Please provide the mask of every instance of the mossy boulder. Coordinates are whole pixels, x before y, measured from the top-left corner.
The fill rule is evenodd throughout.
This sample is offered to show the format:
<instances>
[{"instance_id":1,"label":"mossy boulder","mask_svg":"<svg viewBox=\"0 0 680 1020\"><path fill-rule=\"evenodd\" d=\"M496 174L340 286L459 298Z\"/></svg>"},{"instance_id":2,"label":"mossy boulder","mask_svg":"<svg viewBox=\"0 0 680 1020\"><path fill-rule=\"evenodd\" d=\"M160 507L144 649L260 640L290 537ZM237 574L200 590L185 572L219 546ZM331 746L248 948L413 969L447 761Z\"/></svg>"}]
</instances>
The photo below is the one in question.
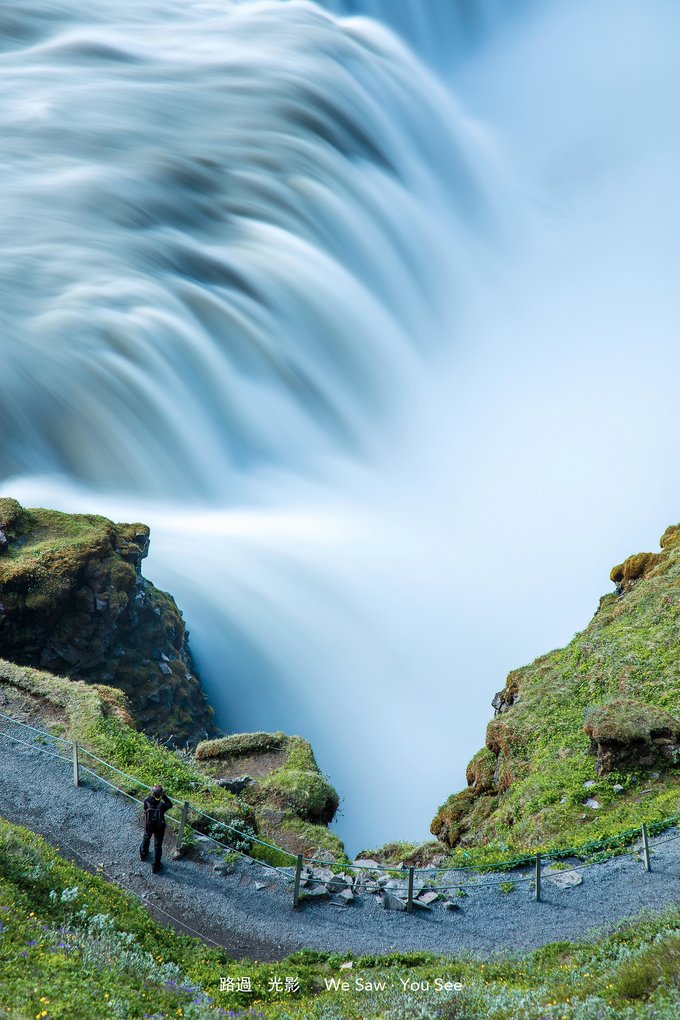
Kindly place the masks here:
<instances>
[{"instance_id":1,"label":"mossy boulder","mask_svg":"<svg viewBox=\"0 0 680 1020\"><path fill-rule=\"evenodd\" d=\"M440 807L431 825L431 832L442 843L448 846L466 845L483 839L483 825L497 806L498 800L494 795L476 793L472 787L453 795Z\"/></svg>"},{"instance_id":2,"label":"mossy boulder","mask_svg":"<svg viewBox=\"0 0 680 1020\"><path fill-rule=\"evenodd\" d=\"M43 509L24 509L14 500L0 499L0 525L6 542L0 556L0 657L74 679L117 687L127 695L137 725L148 734L180 744L193 743L216 732L213 717L192 663L183 618L172 597L142 577L141 564L149 549L149 528L142 524L116 524L100 516L66 514Z\"/></svg>"},{"instance_id":3,"label":"mossy boulder","mask_svg":"<svg viewBox=\"0 0 680 1020\"><path fill-rule=\"evenodd\" d=\"M601 775L617 770L648 768L680 764L680 721L663 709L634 700L621 698L596 708L588 715L585 731L590 740L590 752L596 757L596 771Z\"/></svg>"},{"instance_id":4,"label":"mossy boulder","mask_svg":"<svg viewBox=\"0 0 680 1020\"><path fill-rule=\"evenodd\" d=\"M296 833L296 847L303 835L308 839L307 849L327 842L321 829L333 820L339 804L338 794L319 769L310 744L300 736L288 736L280 731L235 734L200 743L196 749L195 760L203 772L223 784L229 783L234 777L247 775L252 781L242 792L241 797L254 807L263 828L281 845L290 846L289 834ZM337 851L342 846L336 836L332 844ZM302 829L295 822L308 823L308 828Z\"/></svg>"},{"instance_id":5,"label":"mossy boulder","mask_svg":"<svg viewBox=\"0 0 680 1020\"><path fill-rule=\"evenodd\" d=\"M16 525L22 513L22 508L18 501L11 498L3 497L0 500L0 553L6 551L10 541L16 537Z\"/></svg>"},{"instance_id":6,"label":"mossy boulder","mask_svg":"<svg viewBox=\"0 0 680 1020\"><path fill-rule=\"evenodd\" d=\"M635 554L627 559L622 563L613 568L610 574L610 578L618 587L620 593L626 591L636 582L650 573L658 564L662 558L662 554L656 553L644 552Z\"/></svg>"},{"instance_id":7,"label":"mossy boulder","mask_svg":"<svg viewBox=\"0 0 680 1020\"><path fill-rule=\"evenodd\" d=\"M212 740L201 742L196 749L196 760L201 761L219 761L223 763L248 756L264 754L273 751L287 751L289 738L282 731L272 732L264 732L260 731L252 733L239 733Z\"/></svg>"},{"instance_id":8,"label":"mossy boulder","mask_svg":"<svg viewBox=\"0 0 680 1020\"><path fill-rule=\"evenodd\" d=\"M309 770L280 769L262 781L261 789L266 799L292 812L303 820L321 824L329 824L333 819L337 810L339 801L337 793L326 779L317 772Z\"/></svg>"},{"instance_id":9,"label":"mossy boulder","mask_svg":"<svg viewBox=\"0 0 680 1020\"><path fill-rule=\"evenodd\" d=\"M495 793L497 784L495 772L497 759L493 752L485 747L475 755L468 765L466 775L468 786L472 788L475 794L488 793Z\"/></svg>"}]
</instances>

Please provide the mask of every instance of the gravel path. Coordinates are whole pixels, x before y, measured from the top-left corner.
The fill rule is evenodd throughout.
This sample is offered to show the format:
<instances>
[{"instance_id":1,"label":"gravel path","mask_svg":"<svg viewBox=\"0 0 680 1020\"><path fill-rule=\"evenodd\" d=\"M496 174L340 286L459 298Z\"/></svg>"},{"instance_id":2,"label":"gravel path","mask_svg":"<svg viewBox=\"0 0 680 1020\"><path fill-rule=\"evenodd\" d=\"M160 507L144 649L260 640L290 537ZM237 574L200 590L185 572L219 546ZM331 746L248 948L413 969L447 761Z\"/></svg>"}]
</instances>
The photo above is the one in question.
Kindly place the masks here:
<instances>
[{"instance_id":1,"label":"gravel path","mask_svg":"<svg viewBox=\"0 0 680 1020\"><path fill-rule=\"evenodd\" d=\"M102 864L106 874L140 897L156 918L183 931L182 922L206 939L220 943L233 957L275 961L302 947L358 953L421 950L450 955L464 951L485 955L504 948L515 950L535 948L549 942L585 938L596 929L607 928L645 909L655 909L680 902L680 839L654 840L653 870L647 874L637 858L620 858L583 871L583 884L565 891L544 880L542 903L531 900L528 869L481 877L479 887L469 889L458 911L448 911L436 903L434 910L409 913L382 910L374 896L364 895L347 908L326 902L305 904L298 912L291 908L291 887L265 868L241 860L230 875L215 874L209 858L170 860L175 838L168 826L163 871L157 876L138 857L142 818L137 804L110 791L89 774L78 789L73 785L71 764L0 736L0 814L37 832L75 862L92 870ZM515 890L503 895L498 884L515 881ZM27 731L3 726L1 730L25 737Z\"/></svg>"}]
</instances>

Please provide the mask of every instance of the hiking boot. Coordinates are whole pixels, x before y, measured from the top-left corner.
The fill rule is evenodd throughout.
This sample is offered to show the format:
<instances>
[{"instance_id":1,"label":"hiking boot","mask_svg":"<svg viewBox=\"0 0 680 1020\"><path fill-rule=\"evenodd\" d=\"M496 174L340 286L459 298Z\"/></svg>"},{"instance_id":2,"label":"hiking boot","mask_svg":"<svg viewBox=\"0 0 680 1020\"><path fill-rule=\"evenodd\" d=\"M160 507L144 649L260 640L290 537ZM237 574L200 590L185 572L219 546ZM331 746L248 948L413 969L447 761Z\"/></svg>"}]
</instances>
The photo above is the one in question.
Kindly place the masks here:
<instances>
[{"instance_id":1,"label":"hiking boot","mask_svg":"<svg viewBox=\"0 0 680 1020\"><path fill-rule=\"evenodd\" d=\"M153 873L157 873L161 870L162 866L162 864L158 863L153 863L152 866L152 871Z\"/></svg>"},{"instance_id":2,"label":"hiking boot","mask_svg":"<svg viewBox=\"0 0 680 1020\"><path fill-rule=\"evenodd\" d=\"M145 861L148 857L148 852L142 852L140 849L139 856L141 861Z\"/></svg>"}]
</instances>

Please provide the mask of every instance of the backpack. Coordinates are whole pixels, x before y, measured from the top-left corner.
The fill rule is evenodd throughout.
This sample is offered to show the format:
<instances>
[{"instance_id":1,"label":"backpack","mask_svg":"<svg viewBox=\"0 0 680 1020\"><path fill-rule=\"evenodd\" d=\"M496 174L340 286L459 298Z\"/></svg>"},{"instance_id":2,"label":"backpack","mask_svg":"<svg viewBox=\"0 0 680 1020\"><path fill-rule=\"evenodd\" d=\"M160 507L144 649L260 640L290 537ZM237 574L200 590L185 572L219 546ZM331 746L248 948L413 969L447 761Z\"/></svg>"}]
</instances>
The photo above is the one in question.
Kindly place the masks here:
<instances>
[{"instance_id":1,"label":"backpack","mask_svg":"<svg viewBox=\"0 0 680 1020\"><path fill-rule=\"evenodd\" d=\"M145 808L146 824L148 828L154 828L160 826L164 821L164 812L161 810L160 801L157 807L150 806Z\"/></svg>"}]
</instances>

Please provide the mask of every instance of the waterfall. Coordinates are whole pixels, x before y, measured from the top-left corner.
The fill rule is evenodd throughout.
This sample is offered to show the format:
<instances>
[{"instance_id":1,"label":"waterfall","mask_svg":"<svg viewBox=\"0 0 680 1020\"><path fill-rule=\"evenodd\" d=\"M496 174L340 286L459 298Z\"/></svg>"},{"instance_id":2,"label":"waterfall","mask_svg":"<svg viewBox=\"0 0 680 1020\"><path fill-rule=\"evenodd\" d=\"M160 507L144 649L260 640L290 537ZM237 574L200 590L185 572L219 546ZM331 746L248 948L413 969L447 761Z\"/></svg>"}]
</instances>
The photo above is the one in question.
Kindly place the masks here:
<instances>
[{"instance_id":1,"label":"waterfall","mask_svg":"<svg viewBox=\"0 0 680 1020\"><path fill-rule=\"evenodd\" d=\"M507 19L517 17L529 0L422 0L322 0L325 7L340 14L365 16L380 21L402 36L416 50L436 64L452 62L462 57Z\"/></svg>"},{"instance_id":2,"label":"waterfall","mask_svg":"<svg viewBox=\"0 0 680 1020\"><path fill-rule=\"evenodd\" d=\"M490 211L485 161L462 112L406 50L369 23L347 30L309 3L179 4L164 0L112 5L97 0L83 22L80 4L23 5L24 33L17 28L18 9L5 9L10 45L5 55L2 134L12 161L4 162L1 287L14 298L2 311L4 369L0 383L0 428L8 440L0 451L0 472L55 471L96 485L202 498L234 494L233 472L261 463L305 464L341 448L369 453L400 384L451 318L443 282L451 261L464 260L465 237Z\"/></svg>"},{"instance_id":3,"label":"waterfall","mask_svg":"<svg viewBox=\"0 0 680 1020\"><path fill-rule=\"evenodd\" d=\"M483 135L451 96L397 38L371 19L343 21L311 3L94 0L85 13L77 0L29 1L3 6L0 116L5 157L0 166L1 248L2 342L0 474L24 502L147 520L154 530L148 573L174 593L187 612L193 649L220 722L229 729L281 728L308 736L346 799L344 833L368 842L399 829L391 796L377 809L373 791L384 775L383 738L365 759L347 760L344 729L332 719L338 705L352 716L355 737L377 712L390 727L400 709L383 705L385 697L405 698L417 672L444 669L421 651L409 666L389 641L389 619L405 609L385 592L386 576L423 572L425 558L414 533L407 563L394 564L403 496L393 464L404 427L403 402L413 403L436 358L452 343L469 292L478 288L485 238L501 229L493 157ZM425 833L429 805L417 808L418 830ZM430 766L419 765L417 783L426 783Z\"/></svg>"},{"instance_id":4,"label":"waterfall","mask_svg":"<svg viewBox=\"0 0 680 1020\"><path fill-rule=\"evenodd\" d=\"M5 0L0 10L0 435L0 489L25 503L145 521L153 528L147 575L176 596L187 617L194 654L221 724L229 730L280 729L307 737L343 798L339 830L353 850L398 838L423 838L439 802L465 783L465 763L481 744L491 697L508 669L568 638L600 591L609 566L673 518L673 456L659 436L676 435L678 362L673 298L677 199L663 168L679 163L668 81L675 81L672 15L663 3L526 4L430 0L89 0ZM659 485L628 490L613 516L608 502L637 460ZM629 58L639 37L659 44L655 69ZM650 361L665 368L651 392L644 389ZM507 28L521 6L521 33Z\"/></svg>"}]
</instances>

